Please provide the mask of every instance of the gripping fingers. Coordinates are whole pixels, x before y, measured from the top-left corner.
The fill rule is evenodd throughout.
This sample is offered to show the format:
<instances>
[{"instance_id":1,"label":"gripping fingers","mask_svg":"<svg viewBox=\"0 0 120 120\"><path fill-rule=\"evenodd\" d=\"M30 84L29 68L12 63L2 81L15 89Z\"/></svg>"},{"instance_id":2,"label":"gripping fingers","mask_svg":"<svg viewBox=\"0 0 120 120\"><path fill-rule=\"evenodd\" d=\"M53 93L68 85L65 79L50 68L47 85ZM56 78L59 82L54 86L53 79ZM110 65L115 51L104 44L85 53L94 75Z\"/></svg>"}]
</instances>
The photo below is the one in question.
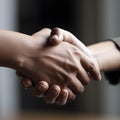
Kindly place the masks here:
<instances>
[{"instance_id":1,"label":"gripping fingers","mask_svg":"<svg viewBox=\"0 0 120 120\"><path fill-rule=\"evenodd\" d=\"M47 103L51 104L55 103L56 99L59 95L61 91L61 88L57 85L52 85L47 92L44 97L44 99L46 102Z\"/></svg>"},{"instance_id":2,"label":"gripping fingers","mask_svg":"<svg viewBox=\"0 0 120 120\"><path fill-rule=\"evenodd\" d=\"M17 76L22 78L21 83L22 87L26 89L27 88L32 88L33 86L33 85L32 81L24 76L21 72L17 71L16 70L16 74Z\"/></svg>"},{"instance_id":3,"label":"gripping fingers","mask_svg":"<svg viewBox=\"0 0 120 120\"><path fill-rule=\"evenodd\" d=\"M72 89L67 88L69 94L68 99L69 103L70 102L74 100L75 100L76 96L71 90Z\"/></svg>"},{"instance_id":4,"label":"gripping fingers","mask_svg":"<svg viewBox=\"0 0 120 120\"><path fill-rule=\"evenodd\" d=\"M90 81L90 77L87 72L83 67L84 66L79 66L78 71L77 77L82 84L83 85L87 85Z\"/></svg>"},{"instance_id":5,"label":"gripping fingers","mask_svg":"<svg viewBox=\"0 0 120 120\"><path fill-rule=\"evenodd\" d=\"M32 81L26 78L23 78L21 82L22 87L26 89L28 88L32 88L33 86L33 85Z\"/></svg>"},{"instance_id":6,"label":"gripping fingers","mask_svg":"<svg viewBox=\"0 0 120 120\"><path fill-rule=\"evenodd\" d=\"M36 83L35 87L34 87L32 92L34 96L39 97L43 97L45 93L46 93L49 87L48 83L45 81L40 81Z\"/></svg>"},{"instance_id":7,"label":"gripping fingers","mask_svg":"<svg viewBox=\"0 0 120 120\"><path fill-rule=\"evenodd\" d=\"M56 101L56 104L59 105L65 105L66 104L68 99L69 93L67 89L62 89L59 96L58 97Z\"/></svg>"},{"instance_id":8,"label":"gripping fingers","mask_svg":"<svg viewBox=\"0 0 120 120\"><path fill-rule=\"evenodd\" d=\"M45 81L41 81L37 82L35 86L36 90L43 92L46 92L48 90L49 86L47 82Z\"/></svg>"},{"instance_id":9,"label":"gripping fingers","mask_svg":"<svg viewBox=\"0 0 120 120\"><path fill-rule=\"evenodd\" d=\"M68 81L70 82L68 82L68 86L75 94L79 94L83 92L84 91L84 87L81 82L81 81L76 78L76 76L72 76ZM72 77L73 77L73 78L72 79Z\"/></svg>"},{"instance_id":10,"label":"gripping fingers","mask_svg":"<svg viewBox=\"0 0 120 120\"><path fill-rule=\"evenodd\" d=\"M90 57L91 55L91 54L85 45L79 40L71 33L70 32L60 28L54 28L51 33L51 36L49 40L50 40L50 43L56 45L54 44L58 44L63 41L67 42L75 46L85 53L86 55Z\"/></svg>"},{"instance_id":11,"label":"gripping fingers","mask_svg":"<svg viewBox=\"0 0 120 120\"><path fill-rule=\"evenodd\" d=\"M75 100L76 96L68 87L64 88L63 88L60 93L55 102L57 105L64 105L68 102L72 102L71 101Z\"/></svg>"},{"instance_id":12,"label":"gripping fingers","mask_svg":"<svg viewBox=\"0 0 120 120\"><path fill-rule=\"evenodd\" d=\"M83 56L85 57L81 60L82 64L87 72L89 73L91 77L95 80L101 80L101 74L96 61L87 57L88 56Z\"/></svg>"}]
</instances>

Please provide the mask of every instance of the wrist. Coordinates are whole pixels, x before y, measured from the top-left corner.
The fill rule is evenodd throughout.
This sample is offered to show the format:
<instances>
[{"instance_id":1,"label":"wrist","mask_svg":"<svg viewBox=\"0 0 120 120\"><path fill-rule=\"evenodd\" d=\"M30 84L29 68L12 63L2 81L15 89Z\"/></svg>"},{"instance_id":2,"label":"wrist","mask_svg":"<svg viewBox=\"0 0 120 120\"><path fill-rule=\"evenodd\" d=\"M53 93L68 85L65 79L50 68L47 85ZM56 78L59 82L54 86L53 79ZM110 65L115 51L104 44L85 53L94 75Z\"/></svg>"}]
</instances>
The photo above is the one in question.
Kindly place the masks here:
<instances>
[{"instance_id":1,"label":"wrist","mask_svg":"<svg viewBox=\"0 0 120 120\"><path fill-rule=\"evenodd\" d=\"M100 70L101 71L105 72L110 71L112 71L120 68L120 64L119 63L120 59L120 55L119 51L116 47L114 43L115 42L109 41L105 41L103 42L102 42L88 46L88 48L91 52L93 56L96 60L99 66Z\"/></svg>"},{"instance_id":2,"label":"wrist","mask_svg":"<svg viewBox=\"0 0 120 120\"><path fill-rule=\"evenodd\" d=\"M95 60L98 67L100 71L103 71L103 68L100 56L99 50L96 49L96 45L92 45L88 46L89 51L90 51L93 58Z\"/></svg>"},{"instance_id":3,"label":"wrist","mask_svg":"<svg viewBox=\"0 0 120 120\"><path fill-rule=\"evenodd\" d=\"M47 41L48 41L46 36L43 40L43 37L41 36L30 36L30 39L26 41L24 41L24 46L22 50L21 51L21 55L20 53L17 59L17 69L21 71L27 73L25 72L31 71L31 67L33 70L33 67L36 60L37 62L38 55L40 58L41 52L41 51L44 47L45 46Z\"/></svg>"},{"instance_id":4,"label":"wrist","mask_svg":"<svg viewBox=\"0 0 120 120\"><path fill-rule=\"evenodd\" d=\"M15 60L16 64L16 69L18 70L22 70L22 71L27 69L28 64L30 63L30 59L34 57L36 53L35 51L36 47L34 38L31 36L30 35L30 39L26 41L23 41L23 46L21 47L21 51L18 55Z\"/></svg>"},{"instance_id":5,"label":"wrist","mask_svg":"<svg viewBox=\"0 0 120 120\"><path fill-rule=\"evenodd\" d=\"M24 61L25 56L27 56L27 54L31 47L29 46L32 46L31 41L32 37L31 39L31 36L30 36L23 34L15 32L2 30L0 32L0 66L12 68L16 69L20 67L23 62L21 61Z\"/></svg>"},{"instance_id":6,"label":"wrist","mask_svg":"<svg viewBox=\"0 0 120 120\"><path fill-rule=\"evenodd\" d=\"M35 63L36 61L37 63L37 57L39 56L40 59L41 51L45 46L49 44L48 41L48 39L50 35L51 30L49 29L43 29L39 31L36 33L35 33L31 36L29 36L29 41L28 39L26 44L25 42L26 47L24 48L27 50L24 50L24 54L21 55L18 60L18 69L19 69L24 72L24 71L29 72L27 71L31 71L31 67L32 69L35 67L33 67Z\"/></svg>"}]
</instances>

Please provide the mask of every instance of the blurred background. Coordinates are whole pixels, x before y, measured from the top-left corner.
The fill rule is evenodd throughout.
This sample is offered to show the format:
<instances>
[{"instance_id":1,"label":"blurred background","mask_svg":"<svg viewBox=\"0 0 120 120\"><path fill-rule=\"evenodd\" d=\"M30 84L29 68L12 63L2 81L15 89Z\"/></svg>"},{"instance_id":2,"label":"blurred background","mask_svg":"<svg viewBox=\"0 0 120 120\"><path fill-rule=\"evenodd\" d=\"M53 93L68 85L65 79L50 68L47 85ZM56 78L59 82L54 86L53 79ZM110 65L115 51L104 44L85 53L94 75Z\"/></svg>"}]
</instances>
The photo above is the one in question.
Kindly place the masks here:
<instances>
[{"instance_id":1,"label":"blurred background","mask_svg":"<svg viewBox=\"0 0 120 120\"><path fill-rule=\"evenodd\" d=\"M57 26L72 32L76 36L87 45L97 42L101 41L107 38L116 37L120 36L120 13L119 15L120 7L120 0L0 0L0 29L14 30L20 32L27 34L31 34L45 27L53 28ZM35 112L53 112L69 114L73 113L74 114L85 114L108 115L120 115L120 104L119 106L120 99L120 95L119 93L120 89L120 85L114 86L110 85L105 79L104 76L102 81L97 83L93 81L90 84L86 89L84 93L78 96L76 100L62 107L53 105L48 105L44 103L41 99L32 96L31 91L26 91L20 87L20 81L15 74L15 71L10 69L4 68L0 68L0 115L4 115L3 116L16 114L23 113L26 111Z\"/></svg>"}]
</instances>

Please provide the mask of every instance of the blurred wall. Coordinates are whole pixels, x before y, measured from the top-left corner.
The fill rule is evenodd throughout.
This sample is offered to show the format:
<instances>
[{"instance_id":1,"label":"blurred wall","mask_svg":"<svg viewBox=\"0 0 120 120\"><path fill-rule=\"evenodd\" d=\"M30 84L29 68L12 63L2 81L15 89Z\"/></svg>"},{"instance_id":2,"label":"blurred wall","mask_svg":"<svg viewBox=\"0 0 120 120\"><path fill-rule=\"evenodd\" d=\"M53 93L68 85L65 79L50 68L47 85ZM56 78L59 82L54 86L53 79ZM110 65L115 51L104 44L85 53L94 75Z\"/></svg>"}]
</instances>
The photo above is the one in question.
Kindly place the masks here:
<instances>
[{"instance_id":1,"label":"blurred wall","mask_svg":"<svg viewBox=\"0 0 120 120\"><path fill-rule=\"evenodd\" d=\"M19 106L19 102L18 97L19 95L18 90L18 86L17 77L15 75L15 71L14 71L10 69L0 67L0 117L3 116L3 117L10 116L8 117L12 116L12 115L17 113ZM0 29L13 30L17 30L17 0L0 0Z\"/></svg>"},{"instance_id":2,"label":"blurred wall","mask_svg":"<svg viewBox=\"0 0 120 120\"><path fill-rule=\"evenodd\" d=\"M98 10L98 4L99 0L77 0L76 5L76 26L76 32L77 36L84 44L88 45L94 43L98 41L98 15L99 17ZM101 83L97 83L92 80L90 84L86 87L85 92L79 96L79 98L77 102L78 106L78 110L82 113L96 114L100 113L99 104L100 106L99 102L100 96L100 92L99 88Z\"/></svg>"},{"instance_id":3,"label":"blurred wall","mask_svg":"<svg viewBox=\"0 0 120 120\"><path fill-rule=\"evenodd\" d=\"M107 38L111 38L120 36L120 13L119 15L120 7L120 1L118 0L82 0L82 2L78 0L77 1L77 9L78 7L77 14L78 17L77 22L77 30L78 32L81 31L82 35L80 33L79 37L82 41L88 45L97 42L102 41ZM100 83L96 83L94 82L90 84L87 88L83 98L83 102L78 105L81 106L82 104L82 110L84 110L84 112L93 113L105 114L118 115L120 114L120 104L119 106L120 96L119 92L120 88L120 85L114 86L109 84L104 77ZM78 22L81 21L81 23Z\"/></svg>"},{"instance_id":4,"label":"blurred wall","mask_svg":"<svg viewBox=\"0 0 120 120\"><path fill-rule=\"evenodd\" d=\"M99 16L98 23L99 27L98 32L98 39L101 40L108 38L120 37L120 13L119 15L120 7L120 1L118 0L99 0ZM101 87L101 96L100 94L101 101L100 108L103 113L113 114L118 115L120 114L120 104L119 106L120 96L119 92L120 90L120 85L115 86L109 85L110 84L104 82L102 86ZM115 53L110 53L113 54Z\"/></svg>"}]
</instances>

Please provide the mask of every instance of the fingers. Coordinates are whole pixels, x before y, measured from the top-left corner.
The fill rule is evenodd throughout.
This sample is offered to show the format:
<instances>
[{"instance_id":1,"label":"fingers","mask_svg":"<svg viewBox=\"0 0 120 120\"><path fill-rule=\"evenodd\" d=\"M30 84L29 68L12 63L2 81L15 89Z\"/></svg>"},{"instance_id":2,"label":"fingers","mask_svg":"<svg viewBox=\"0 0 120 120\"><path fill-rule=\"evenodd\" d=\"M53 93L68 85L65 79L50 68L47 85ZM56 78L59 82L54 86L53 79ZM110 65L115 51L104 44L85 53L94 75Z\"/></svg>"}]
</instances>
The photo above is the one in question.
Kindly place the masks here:
<instances>
[{"instance_id":1,"label":"fingers","mask_svg":"<svg viewBox=\"0 0 120 120\"><path fill-rule=\"evenodd\" d=\"M71 88L70 90L67 86L67 88L64 88L62 89L60 94L56 100L55 104L56 103L58 105L65 105L65 104L74 100L75 100L76 96L71 90Z\"/></svg>"},{"instance_id":2,"label":"fingers","mask_svg":"<svg viewBox=\"0 0 120 120\"><path fill-rule=\"evenodd\" d=\"M82 67L84 66L79 65L77 76L76 76L82 84L82 85L86 85L89 84L90 80L90 77L86 70Z\"/></svg>"},{"instance_id":3,"label":"fingers","mask_svg":"<svg viewBox=\"0 0 120 120\"><path fill-rule=\"evenodd\" d=\"M95 80L101 80L101 74L96 61L94 59L88 58L88 57L84 55L85 56L81 59L81 63L86 71L88 72L88 75L89 73L91 77Z\"/></svg>"},{"instance_id":4,"label":"fingers","mask_svg":"<svg viewBox=\"0 0 120 120\"><path fill-rule=\"evenodd\" d=\"M47 82L45 81L41 81L37 82L34 86L33 83L30 81L32 80L26 79L25 78L21 81L21 86L22 84L23 88L27 89L25 88L29 89L27 88L34 88L32 90L32 94L37 97L43 97L46 91L48 90L49 86Z\"/></svg>"},{"instance_id":5,"label":"fingers","mask_svg":"<svg viewBox=\"0 0 120 120\"><path fill-rule=\"evenodd\" d=\"M24 88L30 88L28 85L29 83L31 87L32 86L33 90L32 88L32 93L34 96L44 98L45 102L51 104L56 103L58 105L65 105L68 101L72 101L74 100L76 96L69 88L65 89L65 88L61 90L60 86L56 85L52 85L49 89L49 86L47 82L45 81L41 81L37 82L35 86L33 87L32 85L31 84L32 84L30 80L26 79L23 79L22 81L22 85Z\"/></svg>"},{"instance_id":6,"label":"fingers","mask_svg":"<svg viewBox=\"0 0 120 120\"><path fill-rule=\"evenodd\" d=\"M19 77L21 77L22 76L23 78L23 74L18 71L16 71L16 75Z\"/></svg>"},{"instance_id":7,"label":"fingers","mask_svg":"<svg viewBox=\"0 0 120 120\"><path fill-rule=\"evenodd\" d=\"M56 99L59 95L61 91L61 89L58 85L55 85L51 86L45 95L44 101L45 99L46 103L52 104L55 103Z\"/></svg>"},{"instance_id":8,"label":"fingers","mask_svg":"<svg viewBox=\"0 0 120 120\"><path fill-rule=\"evenodd\" d=\"M62 105L66 104L66 103L68 99L68 91L64 89L62 91L61 88L57 85L53 85L48 89L46 90L45 88L43 92L40 88L39 91L37 87L38 87L42 86L40 84L36 86L36 89L33 89L33 94L37 97L43 97L45 102L49 104L53 104L56 103L56 99L57 100L57 104Z\"/></svg>"},{"instance_id":9,"label":"fingers","mask_svg":"<svg viewBox=\"0 0 120 120\"><path fill-rule=\"evenodd\" d=\"M67 42L71 44L76 45L73 43L76 43L76 39L71 37L73 37L73 35L69 32L60 28L56 28L58 27L54 28L51 32L50 38L49 39L50 43L54 45L58 44L63 41ZM74 35L74 37L75 37L75 36Z\"/></svg>"},{"instance_id":10,"label":"fingers","mask_svg":"<svg viewBox=\"0 0 120 120\"><path fill-rule=\"evenodd\" d=\"M60 86L56 85L52 85L49 89L49 84L45 81L40 81L34 84L32 83L30 79L25 78L24 77L21 82L21 85L25 88L32 88L32 93L34 96L44 98L44 99L46 102L47 103L52 104L54 103L58 105L65 105L68 101L72 101L74 100L76 96L69 88L65 89L66 88L61 89ZM23 77L23 75L18 72L17 75L18 73L21 78L21 76Z\"/></svg>"},{"instance_id":11,"label":"fingers","mask_svg":"<svg viewBox=\"0 0 120 120\"><path fill-rule=\"evenodd\" d=\"M68 79L68 86L75 94L79 94L82 93L84 91L84 87L79 79L76 78L76 76L70 76L71 78ZM73 78L72 78L73 77Z\"/></svg>"},{"instance_id":12,"label":"fingers","mask_svg":"<svg viewBox=\"0 0 120 120\"><path fill-rule=\"evenodd\" d=\"M60 94L56 100L56 104L59 105L65 105L66 104L68 100L69 94L67 89L62 89L60 93Z\"/></svg>"},{"instance_id":13,"label":"fingers","mask_svg":"<svg viewBox=\"0 0 120 120\"><path fill-rule=\"evenodd\" d=\"M40 81L38 82L37 82L32 91L33 95L37 97L43 97L47 90L48 90L49 86L47 82L45 81Z\"/></svg>"},{"instance_id":14,"label":"fingers","mask_svg":"<svg viewBox=\"0 0 120 120\"><path fill-rule=\"evenodd\" d=\"M21 72L17 71L16 72L16 73L18 77L22 77L21 84L23 88L31 88L33 85L32 81L25 77Z\"/></svg>"},{"instance_id":15,"label":"fingers","mask_svg":"<svg viewBox=\"0 0 120 120\"><path fill-rule=\"evenodd\" d=\"M21 82L22 87L25 88L32 88L33 86L33 85L32 81L26 78L24 78Z\"/></svg>"},{"instance_id":16,"label":"fingers","mask_svg":"<svg viewBox=\"0 0 120 120\"><path fill-rule=\"evenodd\" d=\"M40 81L36 83L35 87L38 91L45 92L46 92L47 89L48 91L49 86L47 82L45 81Z\"/></svg>"},{"instance_id":17,"label":"fingers","mask_svg":"<svg viewBox=\"0 0 120 120\"><path fill-rule=\"evenodd\" d=\"M71 33L70 32L60 28L58 28L57 27L53 29L50 36L49 40L51 44L55 45L58 44L63 41L67 42L75 46L85 53L86 55L90 57L91 55L91 54L85 45Z\"/></svg>"},{"instance_id":18,"label":"fingers","mask_svg":"<svg viewBox=\"0 0 120 120\"><path fill-rule=\"evenodd\" d=\"M76 95L68 88L60 88L60 86L56 85L52 85L54 86L51 86L47 93L44 95L44 101L45 99L46 103L53 104L54 103L58 105L64 105L69 101L73 101L76 97Z\"/></svg>"},{"instance_id":19,"label":"fingers","mask_svg":"<svg viewBox=\"0 0 120 120\"><path fill-rule=\"evenodd\" d=\"M71 89L67 88L69 94L68 99L68 101L72 102L71 101L75 100L76 96Z\"/></svg>"}]
</instances>

